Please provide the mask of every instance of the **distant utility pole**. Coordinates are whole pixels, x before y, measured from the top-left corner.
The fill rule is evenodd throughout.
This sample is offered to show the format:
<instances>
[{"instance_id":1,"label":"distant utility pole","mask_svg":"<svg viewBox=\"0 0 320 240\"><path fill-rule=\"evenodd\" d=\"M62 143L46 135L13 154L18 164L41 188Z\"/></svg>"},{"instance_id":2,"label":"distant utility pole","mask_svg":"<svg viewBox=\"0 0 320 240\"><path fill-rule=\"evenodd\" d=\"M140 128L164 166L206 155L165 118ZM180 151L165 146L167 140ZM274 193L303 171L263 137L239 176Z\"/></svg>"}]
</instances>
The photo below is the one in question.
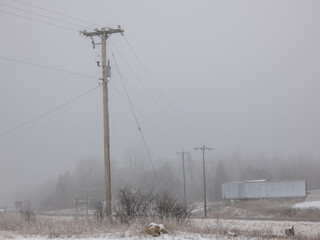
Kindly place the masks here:
<instances>
[{"instance_id":1,"label":"distant utility pole","mask_svg":"<svg viewBox=\"0 0 320 240\"><path fill-rule=\"evenodd\" d=\"M185 211L187 206L186 195L186 191L185 176L185 167L184 156L185 154L189 154L189 152L184 152L182 149L182 152L178 152L175 154L180 154L182 155L182 159L183 175L184 191L184 203Z\"/></svg>"},{"instance_id":2,"label":"distant utility pole","mask_svg":"<svg viewBox=\"0 0 320 240\"><path fill-rule=\"evenodd\" d=\"M92 32L82 31L83 35L91 38L94 49L95 47L95 43L93 37L98 35L101 39L101 43L96 43L101 45L102 67L102 74L103 96L103 111L104 133L104 156L105 178L105 183L106 205L106 217L111 216L111 186L110 163L110 146L109 127L109 123L108 100L108 80L107 78L111 76L109 63L107 67L106 50L106 41L109 36L114 33L119 33L123 34L124 30L122 30L119 25L118 29L105 28L101 28L101 30L96 29ZM99 67L99 62L98 65Z\"/></svg>"},{"instance_id":3,"label":"distant utility pole","mask_svg":"<svg viewBox=\"0 0 320 240\"><path fill-rule=\"evenodd\" d=\"M201 146L203 147L196 147L193 149L198 150L202 150L203 156L203 171L204 187L204 215L205 219L207 217L206 206L206 183L205 166L205 150L206 150L210 151L214 149L212 148L208 148L210 147Z\"/></svg>"}]
</instances>

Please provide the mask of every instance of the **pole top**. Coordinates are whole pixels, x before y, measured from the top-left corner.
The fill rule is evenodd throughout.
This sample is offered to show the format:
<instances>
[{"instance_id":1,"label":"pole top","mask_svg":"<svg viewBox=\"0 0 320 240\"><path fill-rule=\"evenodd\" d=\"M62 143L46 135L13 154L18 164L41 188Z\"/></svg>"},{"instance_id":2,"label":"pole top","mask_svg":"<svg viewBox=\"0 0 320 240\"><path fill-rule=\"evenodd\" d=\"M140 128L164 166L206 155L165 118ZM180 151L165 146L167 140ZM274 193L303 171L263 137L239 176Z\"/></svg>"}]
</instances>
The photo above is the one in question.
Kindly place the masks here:
<instances>
[{"instance_id":1,"label":"pole top","mask_svg":"<svg viewBox=\"0 0 320 240\"><path fill-rule=\"evenodd\" d=\"M88 32L85 30L81 31L81 33L85 36L90 37L95 36L99 36L103 34L109 35L113 33L119 33L123 34L124 30L122 29L121 28L119 24L118 28L119 27L118 29L108 28L104 28L106 27L101 28L101 30L100 30L96 28L95 28L93 32Z\"/></svg>"},{"instance_id":2,"label":"pole top","mask_svg":"<svg viewBox=\"0 0 320 240\"><path fill-rule=\"evenodd\" d=\"M206 150L209 150L210 151L214 149L215 148L207 147L203 145L202 147L194 147L194 150L204 150L202 151Z\"/></svg>"}]
</instances>

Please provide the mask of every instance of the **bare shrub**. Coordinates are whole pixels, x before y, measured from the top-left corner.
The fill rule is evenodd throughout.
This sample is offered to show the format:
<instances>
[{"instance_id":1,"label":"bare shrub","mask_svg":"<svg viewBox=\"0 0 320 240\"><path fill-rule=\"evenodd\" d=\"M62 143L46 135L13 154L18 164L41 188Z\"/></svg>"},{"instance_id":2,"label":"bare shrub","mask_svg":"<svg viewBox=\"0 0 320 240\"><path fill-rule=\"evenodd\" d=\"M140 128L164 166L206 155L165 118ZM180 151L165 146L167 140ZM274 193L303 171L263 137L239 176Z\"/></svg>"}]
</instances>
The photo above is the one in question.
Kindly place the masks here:
<instances>
[{"instance_id":1,"label":"bare shrub","mask_svg":"<svg viewBox=\"0 0 320 240\"><path fill-rule=\"evenodd\" d=\"M125 223L128 224L134 220L145 221L151 218L152 219L158 218L162 220L165 218L174 218L178 220L184 219L183 220L190 218L192 208L187 208L177 205L177 199L173 195L166 191L156 194L152 191L145 193L140 190L133 189L129 187L127 187L118 190L116 197L116 202L114 210L115 217L119 219L121 223Z\"/></svg>"},{"instance_id":2,"label":"bare shrub","mask_svg":"<svg viewBox=\"0 0 320 240\"><path fill-rule=\"evenodd\" d=\"M136 190L129 187L127 187L118 190L116 198L116 205L114 209L115 215L121 221L119 222L129 224L133 219L137 219L142 220L148 217L148 213L152 213L152 204L154 200L154 196L152 191L144 194L140 190Z\"/></svg>"},{"instance_id":3,"label":"bare shrub","mask_svg":"<svg viewBox=\"0 0 320 240\"><path fill-rule=\"evenodd\" d=\"M176 218L178 221L183 220L187 220L190 218L192 210L195 208L193 207L188 207L182 204L178 204L176 198L170 193L166 191L162 192L156 196L156 200L155 203L158 216L161 220L165 217L166 218Z\"/></svg>"},{"instance_id":4,"label":"bare shrub","mask_svg":"<svg viewBox=\"0 0 320 240\"><path fill-rule=\"evenodd\" d=\"M96 220L98 220L98 222L102 223L105 218L106 218L106 214L104 204L100 201L98 201L93 203L93 213Z\"/></svg>"},{"instance_id":5,"label":"bare shrub","mask_svg":"<svg viewBox=\"0 0 320 240\"><path fill-rule=\"evenodd\" d=\"M176 205L174 209L174 216L177 220L179 223L179 221L188 222L192 214L193 209L194 211L194 206L187 206L180 204L181 205L177 204Z\"/></svg>"},{"instance_id":6,"label":"bare shrub","mask_svg":"<svg viewBox=\"0 0 320 240\"><path fill-rule=\"evenodd\" d=\"M22 218L26 221L28 222L33 221L35 221L36 214L34 212L31 208L30 205L30 203L26 203L23 209L20 210L20 214L21 218Z\"/></svg>"},{"instance_id":7,"label":"bare shrub","mask_svg":"<svg viewBox=\"0 0 320 240\"><path fill-rule=\"evenodd\" d=\"M165 191L163 191L163 192L157 195L155 203L156 203L156 208L158 215L161 218L159 219L163 219L163 217L167 217L166 218L174 216L175 210L175 208L177 201L169 192Z\"/></svg>"}]
</instances>

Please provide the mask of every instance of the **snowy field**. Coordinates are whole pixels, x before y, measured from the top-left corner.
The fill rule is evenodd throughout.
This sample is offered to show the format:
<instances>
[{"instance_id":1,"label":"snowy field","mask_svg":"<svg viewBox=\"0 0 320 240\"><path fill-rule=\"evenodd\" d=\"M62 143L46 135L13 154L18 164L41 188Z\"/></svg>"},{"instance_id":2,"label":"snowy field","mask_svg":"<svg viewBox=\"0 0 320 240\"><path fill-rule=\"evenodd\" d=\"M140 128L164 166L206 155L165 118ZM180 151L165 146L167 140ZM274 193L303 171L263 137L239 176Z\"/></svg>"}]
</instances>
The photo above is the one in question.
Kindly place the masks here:
<instances>
[{"instance_id":1,"label":"snowy field","mask_svg":"<svg viewBox=\"0 0 320 240\"><path fill-rule=\"evenodd\" d=\"M201 226L202 229L218 228L218 232L219 231L223 233L234 232L239 235L250 236L260 235L258 236L266 236L285 237L285 230L293 226L295 230L295 234L299 236L305 236L311 238L319 235L320 240L320 222L289 221L274 221L238 220L199 219L193 221L193 225Z\"/></svg>"},{"instance_id":2,"label":"snowy field","mask_svg":"<svg viewBox=\"0 0 320 240\"><path fill-rule=\"evenodd\" d=\"M103 239L118 240L148 240L152 239L167 240L197 240L195 239L204 240L212 239L215 240L223 240L230 239L241 240L245 240L249 239L249 238L237 237L219 237L217 238L211 235L200 234L182 233L177 233L179 234L169 235L163 235L156 238L146 236L124 237L120 237L112 235L107 236L109 235L102 236L99 238L94 238L90 237L84 238L56 238L56 240L70 240L74 239L85 240L99 240ZM1 239L5 239L26 240L44 240L49 238L39 237L17 237L13 238L9 237L11 238L0 238ZM251 239L259 239L257 238L250 238Z\"/></svg>"},{"instance_id":3,"label":"snowy field","mask_svg":"<svg viewBox=\"0 0 320 240\"><path fill-rule=\"evenodd\" d=\"M165 225L169 233L156 238L154 238L146 234L144 230L145 226L136 227L136 229L129 229L124 226L123 230L119 230L119 226L115 226L115 229L108 233L96 232L73 235L72 234L59 236L20 234L13 231L0 231L0 240L8 239L23 240L63 239L63 240L80 239L86 239L90 240L97 239L127 240L146 239L181 240L204 239L210 239L223 240L227 239L242 240L246 240L250 239L254 240L263 239L288 239L285 234L285 229L294 226L296 239L314 239L312 240L320 239L320 222L301 222L279 221L258 221L236 220L206 219L192 219L188 224L178 225L168 223Z\"/></svg>"},{"instance_id":4,"label":"snowy field","mask_svg":"<svg viewBox=\"0 0 320 240\"><path fill-rule=\"evenodd\" d=\"M171 240L182 240L205 239L203 240L212 239L220 239L218 240L230 239L230 238L224 237L219 238L215 238L211 235L195 234L183 233L179 233L181 234L169 235L163 235L156 238L145 236L125 237L119 237L112 235L101 236L100 238L93 238L89 237L85 238L56 238L56 240L69 240L73 239L86 240L99 240L104 239L121 240L125 240L123 239L130 240L148 240L152 239ZM26 240L42 240L47 239L49 238L37 237L20 237L20 236L12 238L12 236L8 237L10 238L2 238L0 237L1 240L4 239ZM232 238L233 239L234 239L244 240L248 238Z\"/></svg>"},{"instance_id":5,"label":"snowy field","mask_svg":"<svg viewBox=\"0 0 320 240\"><path fill-rule=\"evenodd\" d=\"M169 233L156 238L147 235L145 230L149 223L140 223L129 225L99 225L92 216L87 219L84 217L62 216L58 217L53 215L66 215L74 212L74 209L57 212L46 212L53 216L37 216L35 222L26 223L16 216L8 214L0 214L0 240L14 239L17 240L35 240L54 239L58 240L85 239L91 240L98 239L126 240L149 239L174 240L186 240L201 239L225 240L229 239L240 240L283 239L293 239L285 235L285 230L293 226L295 231L295 239L304 240L320 240L320 219L319 215L320 203L320 191L311 193L306 201L298 203L291 203L273 202L269 203L264 201L246 202L233 205L223 204L218 205L208 204L208 212L211 217L207 219L195 218L190 219L188 223L180 224L171 221L157 222L164 224ZM199 217L203 217L203 203L198 203L194 205L193 215ZM293 219L310 219L315 221L293 221ZM247 218L256 219L276 219L274 220L242 220ZM285 219L289 221L277 221L277 219ZM276 214L284 209L287 211ZM294 215L290 219L290 213ZM224 219L229 217L235 219Z\"/></svg>"}]
</instances>

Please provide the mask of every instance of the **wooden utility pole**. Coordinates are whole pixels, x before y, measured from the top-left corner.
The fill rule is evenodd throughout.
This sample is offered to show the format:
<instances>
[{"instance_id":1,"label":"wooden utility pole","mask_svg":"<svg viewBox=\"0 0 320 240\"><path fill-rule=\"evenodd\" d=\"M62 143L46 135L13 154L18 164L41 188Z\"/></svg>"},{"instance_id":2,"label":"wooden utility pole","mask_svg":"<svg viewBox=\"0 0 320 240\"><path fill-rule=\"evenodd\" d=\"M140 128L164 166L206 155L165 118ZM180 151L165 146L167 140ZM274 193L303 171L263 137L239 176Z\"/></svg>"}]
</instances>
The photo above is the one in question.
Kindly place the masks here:
<instances>
[{"instance_id":1,"label":"wooden utility pole","mask_svg":"<svg viewBox=\"0 0 320 240\"><path fill-rule=\"evenodd\" d=\"M111 74L110 73L110 65L107 66L106 51L106 41L109 36L114 33L121 33L125 32L119 27L119 29L103 28L101 30L95 29L94 32L90 32L82 31L83 35L91 38L92 42L94 48L96 44L95 43L93 37L98 35L101 39L101 45L102 67L102 75L103 97L103 111L104 133L104 158L105 178L106 210L106 215L107 217L111 216L111 191L110 156L110 148L109 125L109 121L108 98L108 78Z\"/></svg>"},{"instance_id":2,"label":"wooden utility pole","mask_svg":"<svg viewBox=\"0 0 320 240\"><path fill-rule=\"evenodd\" d=\"M204 215L205 219L207 217L206 206L206 183L205 166L205 150L206 150L210 151L214 149L212 148L208 148L210 147L201 146L203 147L196 147L193 149L198 150L202 150L203 156L203 171L204 187Z\"/></svg>"},{"instance_id":3,"label":"wooden utility pole","mask_svg":"<svg viewBox=\"0 0 320 240\"><path fill-rule=\"evenodd\" d=\"M182 155L182 159L183 175L184 191L184 205L186 211L187 206L186 195L186 191L185 176L185 167L184 156L185 154L189 154L189 152L184 152L182 149L182 152L178 152L175 154L180 154Z\"/></svg>"}]
</instances>

